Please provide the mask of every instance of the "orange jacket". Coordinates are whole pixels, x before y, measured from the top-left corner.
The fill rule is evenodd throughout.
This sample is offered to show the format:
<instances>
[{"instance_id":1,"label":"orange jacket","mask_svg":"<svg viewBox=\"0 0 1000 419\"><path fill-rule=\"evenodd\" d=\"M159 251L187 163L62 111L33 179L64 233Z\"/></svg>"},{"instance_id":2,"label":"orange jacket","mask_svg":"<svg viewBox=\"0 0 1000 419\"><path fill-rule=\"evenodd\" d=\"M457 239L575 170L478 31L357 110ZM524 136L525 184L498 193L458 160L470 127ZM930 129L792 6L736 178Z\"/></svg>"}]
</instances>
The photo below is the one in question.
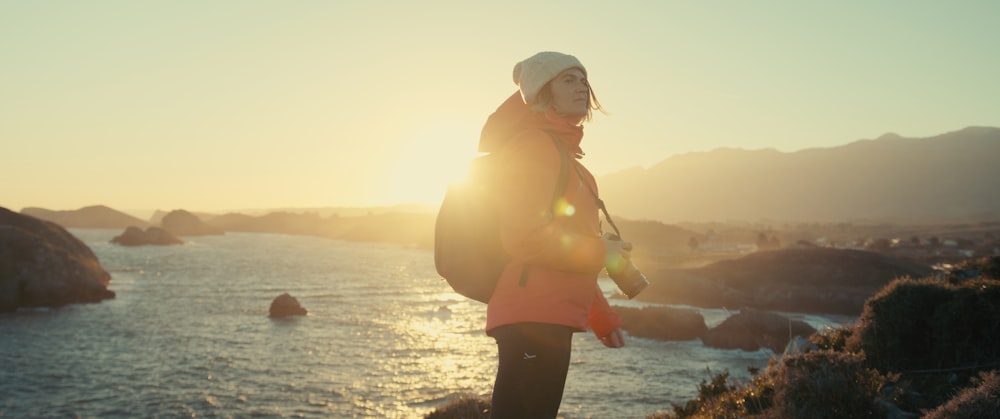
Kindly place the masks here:
<instances>
[{"instance_id":1,"label":"orange jacket","mask_svg":"<svg viewBox=\"0 0 1000 419\"><path fill-rule=\"evenodd\" d=\"M566 325L580 332L589 328L600 338L622 325L620 318L612 311L597 284L597 276L604 266L605 250L596 200L588 186L597 192L596 179L574 158L581 154L582 127L570 125L553 113L534 113L522 101L516 92L492 114L483 129L479 150L497 153L500 168L497 185L501 235L505 249L512 257L499 280L487 308L487 334L496 327L515 323L532 322ZM561 165L559 152L546 130L553 133L562 142L569 157L569 181L564 195L554 211L552 203Z\"/></svg>"}]
</instances>

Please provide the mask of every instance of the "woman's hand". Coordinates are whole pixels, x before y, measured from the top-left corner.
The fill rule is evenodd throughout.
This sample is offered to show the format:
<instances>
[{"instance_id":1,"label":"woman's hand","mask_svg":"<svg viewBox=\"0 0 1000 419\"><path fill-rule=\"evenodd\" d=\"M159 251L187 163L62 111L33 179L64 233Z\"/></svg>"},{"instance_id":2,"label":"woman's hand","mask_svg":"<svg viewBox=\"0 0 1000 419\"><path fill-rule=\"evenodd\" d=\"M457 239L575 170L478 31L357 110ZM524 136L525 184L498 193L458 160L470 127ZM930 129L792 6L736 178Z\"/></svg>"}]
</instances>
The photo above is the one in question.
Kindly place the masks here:
<instances>
[{"instance_id":1,"label":"woman's hand","mask_svg":"<svg viewBox=\"0 0 1000 419\"><path fill-rule=\"evenodd\" d=\"M622 331L620 328L613 330L610 334L600 338L600 340L606 347L613 348L619 348L623 347L625 343Z\"/></svg>"},{"instance_id":2,"label":"woman's hand","mask_svg":"<svg viewBox=\"0 0 1000 419\"><path fill-rule=\"evenodd\" d=\"M602 237L606 245L605 265L609 272L618 272L624 269L624 264L631 258L632 242L623 241L613 234L607 233Z\"/></svg>"}]
</instances>

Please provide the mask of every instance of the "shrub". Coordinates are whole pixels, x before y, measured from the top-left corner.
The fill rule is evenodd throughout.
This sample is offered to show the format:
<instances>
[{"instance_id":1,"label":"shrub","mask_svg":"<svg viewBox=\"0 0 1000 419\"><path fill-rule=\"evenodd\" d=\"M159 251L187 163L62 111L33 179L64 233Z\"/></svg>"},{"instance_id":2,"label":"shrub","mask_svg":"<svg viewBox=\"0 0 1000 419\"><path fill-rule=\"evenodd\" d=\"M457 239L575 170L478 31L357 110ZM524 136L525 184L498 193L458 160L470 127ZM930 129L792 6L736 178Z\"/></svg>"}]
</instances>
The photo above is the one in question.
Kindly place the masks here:
<instances>
[{"instance_id":1,"label":"shrub","mask_svg":"<svg viewBox=\"0 0 1000 419\"><path fill-rule=\"evenodd\" d=\"M974 382L975 386L967 388L944 404L925 415L925 419L971 418L992 419L1000 419L1000 375L995 370L981 374L978 379Z\"/></svg>"},{"instance_id":2,"label":"shrub","mask_svg":"<svg viewBox=\"0 0 1000 419\"><path fill-rule=\"evenodd\" d=\"M872 418L885 416L884 408L876 401L882 386L890 380L874 370L865 367L863 355L822 350L785 358L778 369L772 368L770 372L774 374L774 410L769 413L781 418Z\"/></svg>"},{"instance_id":3,"label":"shrub","mask_svg":"<svg viewBox=\"0 0 1000 419\"><path fill-rule=\"evenodd\" d=\"M751 371L755 378L746 386L728 383L728 372L701 383L697 399L673 407L673 413L662 412L650 417L654 419L711 418L850 418L884 417L888 414L909 416L911 411L930 410L932 419L956 417L1000 418L1000 373L979 374L982 370L1000 365L1000 281L987 278L964 279L958 282L929 278L920 280L900 279L893 282L869 300L855 326L828 329L809 337L819 350L772 361L762 374ZM973 385L949 401L956 391L971 381Z\"/></svg>"},{"instance_id":4,"label":"shrub","mask_svg":"<svg viewBox=\"0 0 1000 419\"><path fill-rule=\"evenodd\" d=\"M736 388L728 383L729 373L727 370L726 372L715 375L709 383L704 380L699 384L699 394L697 398L689 401L682 406L674 404L672 408L675 416L665 415L667 416L654 416L651 418L667 418L671 417L680 418L697 418L699 413L716 412L712 417L730 417L726 415L719 416L718 412L727 412L729 409L714 407L712 405L718 405L718 399Z\"/></svg>"},{"instance_id":5,"label":"shrub","mask_svg":"<svg viewBox=\"0 0 1000 419\"><path fill-rule=\"evenodd\" d=\"M952 287L951 299L934 309L930 322L930 328L933 335L933 347L928 351L941 367L962 367L1000 361L1000 293L1000 282L992 280L974 279Z\"/></svg>"},{"instance_id":6,"label":"shrub","mask_svg":"<svg viewBox=\"0 0 1000 419\"><path fill-rule=\"evenodd\" d=\"M853 328L849 326L842 326L835 328L825 328L810 336L809 341L816 345L819 350L844 351L847 341L853 332Z\"/></svg>"},{"instance_id":7,"label":"shrub","mask_svg":"<svg viewBox=\"0 0 1000 419\"><path fill-rule=\"evenodd\" d=\"M765 412L772 407L775 394L773 376L769 374L758 374L757 368L748 368L753 377L749 384L739 389L737 394L735 394L736 402L740 412L745 413L742 417L749 415L757 415ZM768 371L772 368L776 368L777 361L773 359L769 363Z\"/></svg>"},{"instance_id":8,"label":"shrub","mask_svg":"<svg viewBox=\"0 0 1000 419\"><path fill-rule=\"evenodd\" d=\"M847 340L847 351L866 353L868 365L881 371L902 373L916 394L922 395L907 401L914 407L933 408L947 400L956 385L961 386L985 366L996 365L1000 360L1000 287L1000 281L979 278L953 283L931 279L912 280L904 279L893 282L867 302L854 332Z\"/></svg>"},{"instance_id":9,"label":"shrub","mask_svg":"<svg viewBox=\"0 0 1000 419\"><path fill-rule=\"evenodd\" d=\"M929 368L928 364L936 364L928 349L932 347L933 337L930 327L935 308L951 300L951 293L946 284L932 279L913 280L905 278L894 281L866 302L854 332L847 342L847 350L851 352L864 352L869 364L882 371L897 371L909 369Z\"/></svg>"},{"instance_id":10,"label":"shrub","mask_svg":"<svg viewBox=\"0 0 1000 419\"><path fill-rule=\"evenodd\" d=\"M750 370L754 377L748 385L741 385L728 382L728 372L714 376L710 382L702 381L697 398L682 405L673 404L671 412L660 412L647 419L693 419L764 418L866 418L885 417L886 406L894 406L881 400L880 392L886 384L894 383L898 376L885 376L873 369L865 367L863 354L851 354L826 350L818 350L803 355L789 356L781 360L772 359L767 369L759 375L754 368Z\"/></svg>"},{"instance_id":11,"label":"shrub","mask_svg":"<svg viewBox=\"0 0 1000 419\"><path fill-rule=\"evenodd\" d=\"M754 377L748 385L743 386L729 381L729 371L713 376L710 382L702 381L699 387L699 394L696 399L688 401L684 405L672 404L672 412L660 412L648 417L648 419L737 419L759 414L771 406L773 395L773 385L767 377L757 374L757 368L747 368Z\"/></svg>"}]
</instances>

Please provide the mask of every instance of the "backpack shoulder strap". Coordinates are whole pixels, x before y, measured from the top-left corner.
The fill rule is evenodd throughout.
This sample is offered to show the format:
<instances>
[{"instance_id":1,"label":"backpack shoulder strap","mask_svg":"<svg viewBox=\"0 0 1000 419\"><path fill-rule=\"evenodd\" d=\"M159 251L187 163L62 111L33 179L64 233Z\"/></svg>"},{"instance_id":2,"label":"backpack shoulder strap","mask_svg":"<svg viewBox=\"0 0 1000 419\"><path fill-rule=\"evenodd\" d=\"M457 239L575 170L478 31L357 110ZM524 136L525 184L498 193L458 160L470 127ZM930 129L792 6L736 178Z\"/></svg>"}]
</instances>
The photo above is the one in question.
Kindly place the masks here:
<instances>
[{"instance_id":1,"label":"backpack shoulder strap","mask_svg":"<svg viewBox=\"0 0 1000 419\"><path fill-rule=\"evenodd\" d=\"M560 171L556 186L553 193L552 202L552 208L549 209L554 210L555 205L557 205L558 201L565 193L568 187L569 179L569 167L571 163L565 148L561 140L552 132L548 130L543 130L548 134L555 145L560 156ZM554 217L554 212L555 211L550 211L550 217Z\"/></svg>"},{"instance_id":2,"label":"backpack shoulder strap","mask_svg":"<svg viewBox=\"0 0 1000 419\"><path fill-rule=\"evenodd\" d=\"M566 191L568 184L569 159L564 146L557 136L549 130L545 130L555 144L560 154L561 162L560 176L555 191L553 198L553 207L557 201ZM622 236L620 231L610 216L602 199L599 198L596 192L587 182L583 182L591 193L598 207L618 237ZM579 166L574 166L582 181L584 177Z\"/></svg>"}]
</instances>

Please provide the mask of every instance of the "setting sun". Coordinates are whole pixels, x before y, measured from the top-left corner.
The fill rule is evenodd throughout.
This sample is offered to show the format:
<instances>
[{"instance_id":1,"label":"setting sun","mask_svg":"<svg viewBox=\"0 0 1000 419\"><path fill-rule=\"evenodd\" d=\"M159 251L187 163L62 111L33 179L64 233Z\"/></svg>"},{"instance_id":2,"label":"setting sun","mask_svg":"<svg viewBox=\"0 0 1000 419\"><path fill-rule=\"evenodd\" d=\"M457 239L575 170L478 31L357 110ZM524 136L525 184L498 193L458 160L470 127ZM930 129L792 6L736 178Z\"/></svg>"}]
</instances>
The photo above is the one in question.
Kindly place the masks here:
<instances>
[{"instance_id":1,"label":"setting sun","mask_svg":"<svg viewBox=\"0 0 1000 419\"><path fill-rule=\"evenodd\" d=\"M414 130L397 151L389 154L391 162L384 188L388 200L396 202L431 204L440 204L448 185L460 182L466 175L470 162L476 155L479 137L479 127L470 122L452 120L434 122Z\"/></svg>"}]
</instances>

